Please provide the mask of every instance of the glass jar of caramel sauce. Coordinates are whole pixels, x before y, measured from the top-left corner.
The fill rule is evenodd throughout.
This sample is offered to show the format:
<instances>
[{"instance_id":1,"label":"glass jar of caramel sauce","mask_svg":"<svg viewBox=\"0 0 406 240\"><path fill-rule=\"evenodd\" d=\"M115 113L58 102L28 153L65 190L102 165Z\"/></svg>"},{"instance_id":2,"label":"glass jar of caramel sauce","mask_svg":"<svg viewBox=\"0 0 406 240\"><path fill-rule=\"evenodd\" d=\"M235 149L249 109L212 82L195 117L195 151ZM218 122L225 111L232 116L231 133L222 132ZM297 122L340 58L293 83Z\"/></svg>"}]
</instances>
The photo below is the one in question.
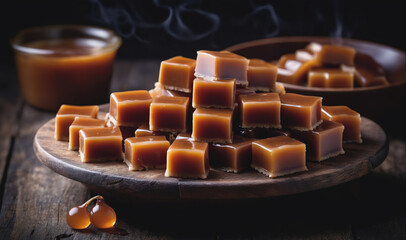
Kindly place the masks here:
<instances>
[{"instance_id":1,"label":"glass jar of caramel sauce","mask_svg":"<svg viewBox=\"0 0 406 240\"><path fill-rule=\"evenodd\" d=\"M87 105L104 103L108 101L114 61L116 53L121 44L121 38L112 31L97 27L74 25L58 25L54 26L39 27L23 30L11 41L14 49L16 65L21 92L25 100L31 105L38 108L53 111L58 110L61 104Z\"/></svg>"}]
</instances>

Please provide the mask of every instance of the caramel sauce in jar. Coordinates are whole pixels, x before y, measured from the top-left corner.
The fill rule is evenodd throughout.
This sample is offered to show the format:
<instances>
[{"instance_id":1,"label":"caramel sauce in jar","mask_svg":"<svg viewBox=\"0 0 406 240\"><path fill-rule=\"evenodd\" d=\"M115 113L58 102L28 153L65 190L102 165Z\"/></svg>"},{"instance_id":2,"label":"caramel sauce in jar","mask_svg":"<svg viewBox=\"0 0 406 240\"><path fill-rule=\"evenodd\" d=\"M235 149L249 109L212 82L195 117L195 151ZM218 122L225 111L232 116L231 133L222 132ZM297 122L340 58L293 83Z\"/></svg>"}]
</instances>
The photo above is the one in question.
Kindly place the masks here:
<instances>
[{"instance_id":1,"label":"caramel sauce in jar","mask_svg":"<svg viewBox=\"0 0 406 240\"><path fill-rule=\"evenodd\" d=\"M114 61L117 50L121 43L121 39L112 32L104 29L92 27L69 25L42 27L24 30L17 35L13 42L13 46L15 50L15 58L21 92L26 101L31 105L42 109L56 111L61 104L83 105L88 104L100 104L108 101L108 97Z\"/></svg>"}]
</instances>

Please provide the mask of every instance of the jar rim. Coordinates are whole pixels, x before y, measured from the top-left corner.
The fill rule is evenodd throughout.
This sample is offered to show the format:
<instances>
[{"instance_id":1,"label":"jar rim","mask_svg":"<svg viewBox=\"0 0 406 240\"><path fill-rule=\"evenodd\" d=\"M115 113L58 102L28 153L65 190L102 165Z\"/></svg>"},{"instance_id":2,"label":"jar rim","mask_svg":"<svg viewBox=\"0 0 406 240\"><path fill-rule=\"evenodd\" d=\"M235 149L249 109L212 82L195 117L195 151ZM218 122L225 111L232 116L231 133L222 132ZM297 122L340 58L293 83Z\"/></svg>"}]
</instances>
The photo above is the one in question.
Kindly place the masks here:
<instances>
[{"instance_id":1,"label":"jar rim","mask_svg":"<svg viewBox=\"0 0 406 240\"><path fill-rule=\"evenodd\" d=\"M68 24L64 25L54 25L34 27L21 30L11 41L11 44L14 50L23 53L37 55L56 55L54 54L63 55L92 55L117 50L120 46L123 40L114 31L100 27L85 25L79 25ZM72 35L70 38L82 37L96 40L100 40L104 42L103 46L97 46L84 49L43 49L25 45L31 42L42 40L63 39L70 35Z\"/></svg>"}]
</instances>

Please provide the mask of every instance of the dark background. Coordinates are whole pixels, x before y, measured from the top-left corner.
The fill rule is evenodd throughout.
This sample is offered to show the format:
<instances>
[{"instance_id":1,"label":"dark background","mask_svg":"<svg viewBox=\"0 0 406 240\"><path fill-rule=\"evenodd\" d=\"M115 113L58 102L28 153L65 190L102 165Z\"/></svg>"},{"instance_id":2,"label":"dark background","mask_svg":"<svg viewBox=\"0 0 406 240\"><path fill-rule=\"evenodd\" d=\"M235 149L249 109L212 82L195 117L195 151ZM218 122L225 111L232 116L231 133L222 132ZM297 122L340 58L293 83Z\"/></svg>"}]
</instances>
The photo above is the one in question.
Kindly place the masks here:
<instances>
[{"instance_id":1,"label":"dark background","mask_svg":"<svg viewBox=\"0 0 406 240\"><path fill-rule=\"evenodd\" d=\"M0 63L13 64L10 40L21 29L33 26L70 23L95 25L113 29L123 37L123 44L119 51L118 58L168 58L175 55L182 55L195 58L196 50L203 49L219 50L240 42L269 37L303 35L328 36L359 39L371 41L388 45L405 50L406 46L405 29L405 1L285 1L258 1L254 0L230 1L205 1L201 0L183 1L157 0L153 1L107 0L56 0L38 1L6 0L0 8L1 23Z\"/></svg>"}]
</instances>

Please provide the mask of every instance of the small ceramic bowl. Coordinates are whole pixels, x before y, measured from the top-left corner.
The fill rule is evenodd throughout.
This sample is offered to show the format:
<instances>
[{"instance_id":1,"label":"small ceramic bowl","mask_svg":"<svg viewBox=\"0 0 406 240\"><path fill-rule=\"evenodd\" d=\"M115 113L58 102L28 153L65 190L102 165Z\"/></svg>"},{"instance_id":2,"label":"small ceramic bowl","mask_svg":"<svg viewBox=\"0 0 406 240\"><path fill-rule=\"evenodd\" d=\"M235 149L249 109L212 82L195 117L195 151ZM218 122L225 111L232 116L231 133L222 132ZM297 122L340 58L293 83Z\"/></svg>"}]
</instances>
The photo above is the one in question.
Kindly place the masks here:
<instances>
[{"instance_id":1,"label":"small ceramic bowl","mask_svg":"<svg viewBox=\"0 0 406 240\"><path fill-rule=\"evenodd\" d=\"M353 47L358 51L369 55L382 65L389 81L391 85L385 86L378 86L348 89L334 89L310 87L283 83L287 92L309 95L314 95L323 97L323 105L346 105L361 113L361 115L374 119L380 119L388 117L396 117L400 115L404 115L406 99L406 52L384 45L365 41L350 39L339 39L327 37L279 37L252 41L239 44L229 47L225 50L231 51L249 58L259 58L268 61L278 60L283 54L292 53L299 49L303 48L311 42L318 42L324 44L340 44Z\"/></svg>"}]
</instances>

